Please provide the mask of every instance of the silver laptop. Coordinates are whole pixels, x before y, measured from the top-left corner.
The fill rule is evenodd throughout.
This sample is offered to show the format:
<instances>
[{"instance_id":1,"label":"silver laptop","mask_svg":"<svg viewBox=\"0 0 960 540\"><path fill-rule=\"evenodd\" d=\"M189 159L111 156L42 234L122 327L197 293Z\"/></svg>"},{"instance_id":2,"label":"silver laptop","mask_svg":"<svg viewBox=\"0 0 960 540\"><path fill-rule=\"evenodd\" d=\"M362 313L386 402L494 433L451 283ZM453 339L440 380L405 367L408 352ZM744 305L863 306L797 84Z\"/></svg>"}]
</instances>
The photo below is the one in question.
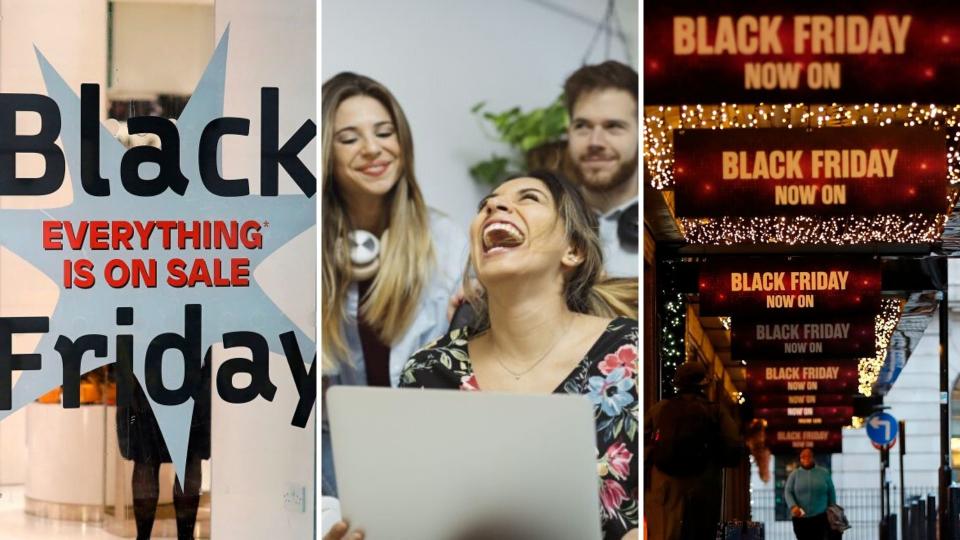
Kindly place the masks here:
<instances>
[{"instance_id":1,"label":"silver laptop","mask_svg":"<svg viewBox=\"0 0 960 540\"><path fill-rule=\"evenodd\" d=\"M601 536L595 429L592 405L583 396L561 395L535 396L443 390L395 389L341 386L329 389L326 399L342 514L352 525L364 529L369 540L474 540L496 538L502 540L599 540Z\"/></svg>"}]
</instances>

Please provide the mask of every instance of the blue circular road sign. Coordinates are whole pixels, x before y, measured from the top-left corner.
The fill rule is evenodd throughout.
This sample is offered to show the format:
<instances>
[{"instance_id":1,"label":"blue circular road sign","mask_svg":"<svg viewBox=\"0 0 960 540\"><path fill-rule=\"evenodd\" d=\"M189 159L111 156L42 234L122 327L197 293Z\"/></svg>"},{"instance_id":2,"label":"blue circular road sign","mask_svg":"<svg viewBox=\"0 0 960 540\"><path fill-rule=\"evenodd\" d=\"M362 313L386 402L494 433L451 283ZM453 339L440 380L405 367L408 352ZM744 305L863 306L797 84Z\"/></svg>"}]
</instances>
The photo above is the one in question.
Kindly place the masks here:
<instances>
[{"instance_id":1,"label":"blue circular road sign","mask_svg":"<svg viewBox=\"0 0 960 540\"><path fill-rule=\"evenodd\" d=\"M882 412L873 414L866 419L866 428L867 434L870 439L875 445L886 446L892 443L895 439L898 433L898 423L895 417L885 412Z\"/></svg>"}]
</instances>

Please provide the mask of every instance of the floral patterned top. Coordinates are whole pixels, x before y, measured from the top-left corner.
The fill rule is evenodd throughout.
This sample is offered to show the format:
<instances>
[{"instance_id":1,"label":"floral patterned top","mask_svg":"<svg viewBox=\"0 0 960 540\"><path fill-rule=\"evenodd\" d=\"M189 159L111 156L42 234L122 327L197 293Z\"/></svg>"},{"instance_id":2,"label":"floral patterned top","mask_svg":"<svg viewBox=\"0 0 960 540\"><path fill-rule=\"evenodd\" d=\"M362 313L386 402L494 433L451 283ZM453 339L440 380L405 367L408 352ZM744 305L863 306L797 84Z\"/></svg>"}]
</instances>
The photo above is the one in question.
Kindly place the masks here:
<instances>
[{"instance_id":1,"label":"floral patterned top","mask_svg":"<svg viewBox=\"0 0 960 540\"><path fill-rule=\"evenodd\" d=\"M593 404L597 432L598 482L604 538L618 540L628 531L638 527L638 392L636 383L638 351L638 322L628 318L617 318L610 323L582 360L552 393L585 394ZM480 390L468 354L469 330L463 329L453 331L415 354L406 365L400 378L400 387L455 389L470 391Z\"/></svg>"}]
</instances>

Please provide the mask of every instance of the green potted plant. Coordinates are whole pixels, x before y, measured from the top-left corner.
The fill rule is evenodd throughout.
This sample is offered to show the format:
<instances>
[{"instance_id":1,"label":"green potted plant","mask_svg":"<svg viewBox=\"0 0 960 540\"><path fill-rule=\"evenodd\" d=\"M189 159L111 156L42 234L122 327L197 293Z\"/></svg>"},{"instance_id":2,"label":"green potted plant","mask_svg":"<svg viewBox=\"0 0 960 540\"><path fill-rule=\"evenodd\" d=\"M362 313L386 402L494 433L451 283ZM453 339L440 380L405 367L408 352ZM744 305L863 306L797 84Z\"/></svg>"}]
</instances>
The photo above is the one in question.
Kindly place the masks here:
<instances>
[{"instance_id":1,"label":"green potted plant","mask_svg":"<svg viewBox=\"0 0 960 540\"><path fill-rule=\"evenodd\" d=\"M469 172L474 180L485 185L496 185L506 177L526 169L546 168L555 169L563 169L565 164L566 134L569 119L562 95L556 98L550 105L524 112L519 106L500 112L486 111L486 102L481 102L472 107L471 112L490 124L496 132L497 139L508 144L514 152L508 156L493 154L489 159L478 162L470 167Z\"/></svg>"}]
</instances>

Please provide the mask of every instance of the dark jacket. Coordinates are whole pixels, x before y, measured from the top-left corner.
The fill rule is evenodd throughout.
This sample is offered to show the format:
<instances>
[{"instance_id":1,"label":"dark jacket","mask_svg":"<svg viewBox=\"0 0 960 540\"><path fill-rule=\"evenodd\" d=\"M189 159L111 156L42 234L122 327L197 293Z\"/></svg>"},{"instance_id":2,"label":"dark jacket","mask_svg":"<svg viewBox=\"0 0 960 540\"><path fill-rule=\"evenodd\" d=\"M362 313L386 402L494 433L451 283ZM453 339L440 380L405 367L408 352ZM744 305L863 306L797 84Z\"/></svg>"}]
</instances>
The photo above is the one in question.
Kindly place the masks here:
<instances>
[{"instance_id":1,"label":"dark jacket","mask_svg":"<svg viewBox=\"0 0 960 540\"><path fill-rule=\"evenodd\" d=\"M650 408L646 415L644 425L646 458L657 444L657 431L663 427L664 414L669 408L681 406L684 414L703 416L696 421L703 422L713 427L713 443L710 454L713 458L705 469L716 471L723 467L735 467L745 455L745 448L736 423L726 408L708 400L700 389L684 391L673 397L660 400ZM649 467L649 459L644 459Z\"/></svg>"}]
</instances>

